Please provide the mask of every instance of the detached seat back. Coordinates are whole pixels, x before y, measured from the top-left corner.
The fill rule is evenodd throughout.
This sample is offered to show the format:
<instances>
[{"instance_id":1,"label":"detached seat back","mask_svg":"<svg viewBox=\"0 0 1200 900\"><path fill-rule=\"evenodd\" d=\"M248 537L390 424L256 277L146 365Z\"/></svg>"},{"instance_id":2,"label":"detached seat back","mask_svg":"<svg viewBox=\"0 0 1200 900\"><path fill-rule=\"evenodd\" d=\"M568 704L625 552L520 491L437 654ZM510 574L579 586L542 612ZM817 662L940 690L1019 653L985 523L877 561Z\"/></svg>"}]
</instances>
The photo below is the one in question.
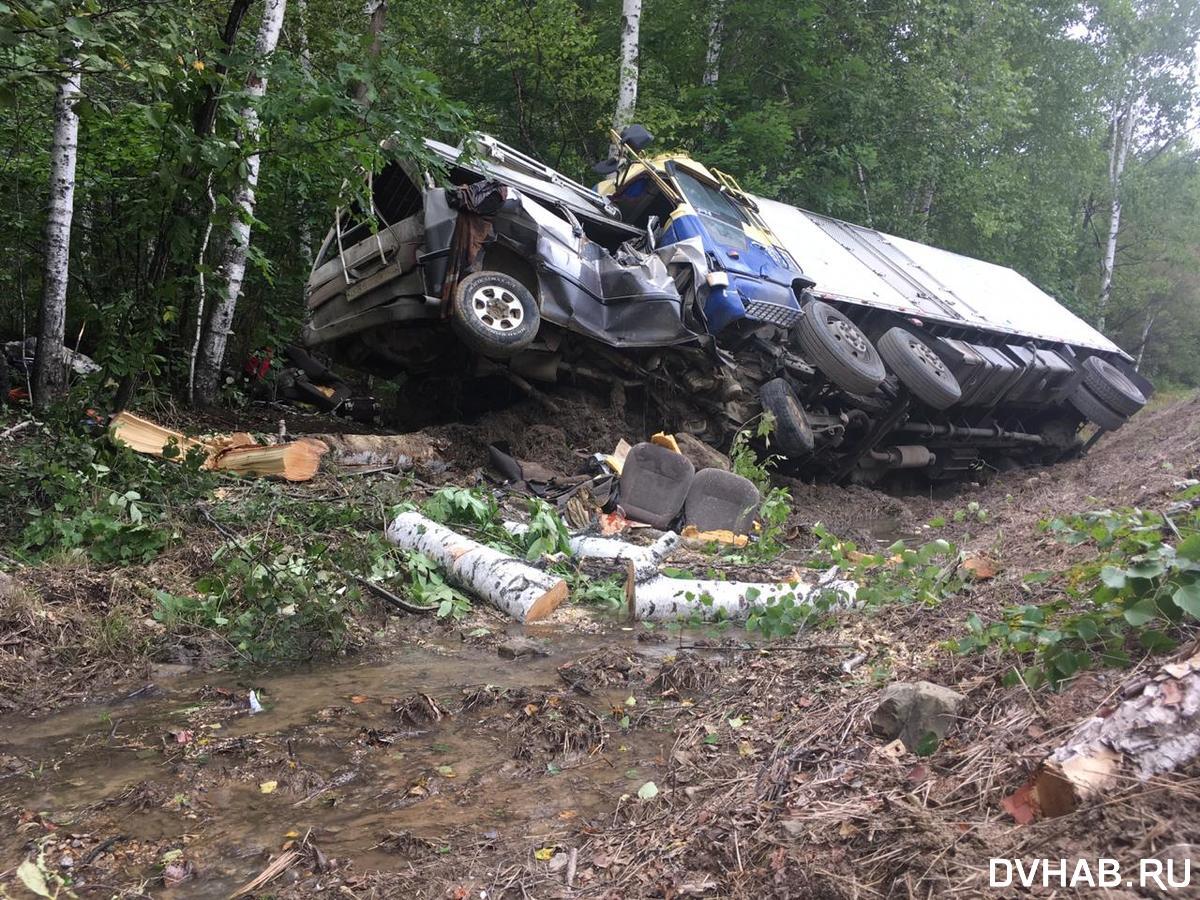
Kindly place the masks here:
<instances>
[{"instance_id":1,"label":"detached seat back","mask_svg":"<svg viewBox=\"0 0 1200 900\"><path fill-rule=\"evenodd\" d=\"M695 475L685 501L685 525L694 525L700 532L725 530L738 534L750 534L762 502L761 492L748 478L712 467L702 470Z\"/></svg>"},{"instance_id":2,"label":"detached seat back","mask_svg":"<svg viewBox=\"0 0 1200 900\"><path fill-rule=\"evenodd\" d=\"M683 455L656 444L642 442L631 448L624 462L620 479L620 505L628 517L662 530L666 529L683 508L695 474L694 464Z\"/></svg>"}]
</instances>

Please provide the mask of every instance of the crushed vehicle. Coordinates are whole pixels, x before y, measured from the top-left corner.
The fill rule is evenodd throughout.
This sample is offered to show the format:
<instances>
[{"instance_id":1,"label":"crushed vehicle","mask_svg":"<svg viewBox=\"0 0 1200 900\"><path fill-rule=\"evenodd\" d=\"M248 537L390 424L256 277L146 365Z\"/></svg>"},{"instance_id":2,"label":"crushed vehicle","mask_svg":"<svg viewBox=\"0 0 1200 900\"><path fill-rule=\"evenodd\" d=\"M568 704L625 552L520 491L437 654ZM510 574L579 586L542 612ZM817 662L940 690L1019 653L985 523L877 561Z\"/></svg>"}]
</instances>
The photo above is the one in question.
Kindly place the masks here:
<instances>
[{"instance_id":1,"label":"crushed vehicle","mask_svg":"<svg viewBox=\"0 0 1200 900\"><path fill-rule=\"evenodd\" d=\"M568 379L611 391L643 390L665 425L720 447L763 412L773 419L769 448L801 476L869 482L895 470L918 471L935 480L962 478L983 469L1053 462L1085 449L1080 432L1089 421L1101 432L1118 428L1144 405L1153 388L1121 349L1015 271L747 194L732 177L682 154L643 155L652 137L638 125L615 135L618 156L596 167L605 177L593 190L487 135L473 135L459 147L426 141L443 172L395 161L373 175L357 208L339 210L307 283L304 345L360 370L388 376L507 377L525 386Z\"/></svg>"}]
</instances>

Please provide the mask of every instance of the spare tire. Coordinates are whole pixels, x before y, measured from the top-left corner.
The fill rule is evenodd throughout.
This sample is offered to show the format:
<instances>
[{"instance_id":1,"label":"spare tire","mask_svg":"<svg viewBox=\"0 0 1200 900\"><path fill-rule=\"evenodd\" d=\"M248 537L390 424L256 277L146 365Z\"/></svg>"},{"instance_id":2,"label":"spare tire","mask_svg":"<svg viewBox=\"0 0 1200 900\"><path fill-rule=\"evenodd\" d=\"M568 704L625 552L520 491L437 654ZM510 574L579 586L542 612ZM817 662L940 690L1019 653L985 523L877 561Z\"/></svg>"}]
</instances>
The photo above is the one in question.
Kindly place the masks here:
<instances>
[{"instance_id":1,"label":"spare tire","mask_svg":"<svg viewBox=\"0 0 1200 900\"><path fill-rule=\"evenodd\" d=\"M1123 373L1113 365L1102 358L1093 356L1086 359L1082 365L1082 385L1108 408L1126 417L1134 415L1147 403L1146 399L1138 387Z\"/></svg>"},{"instance_id":2,"label":"spare tire","mask_svg":"<svg viewBox=\"0 0 1200 900\"><path fill-rule=\"evenodd\" d=\"M525 348L536 338L540 325L540 312L535 299L527 288L509 275L494 271L483 271L468 275L457 283L451 299L452 309L451 324L463 344L480 355L491 358L507 358Z\"/></svg>"},{"instance_id":3,"label":"spare tire","mask_svg":"<svg viewBox=\"0 0 1200 900\"><path fill-rule=\"evenodd\" d=\"M917 399L939 410L953 406L961 397L961 388L956 378L943 361L925 342L903 328L893 327L878 340L879 353L895 373L899 380Z\"/></svg>"},{"instance_id":4,"label":"spare tire","mask_svg":"<svg viewBox=\"0 0 1200 900\"><path fill-rule=\"evenodd\" d=\"M1114 431L1120 428L1125 422L1126 418L1108 407L1088 389L1085 385L1081 384L1072 395L1070 399L1071 404L1086 418L1099 427L1107 431Z\"/></svg>"},{"instance_id":5,"label":"spare tire","mask_svg":"<svg viewBox=\"0 0 1200 900\"><path fill-rule=\"evenodd\" d=\"M886 376L886 370L878 352L863 332L847 317L830 305L820 301L813 301L806 307L797 327L798 336L801 347L811 362L836 386L848 392L858 394L872 394Z\"/></svg>"},{"instance_id":6,"label":"spare tire","mask_svg":"<svg viewBox=\"0 0 1200 900\"><path fill-rule=\"evenodd\" d=\"M784 455L790 458L801 458L811 453L815 445L814 435L806 414L789 383L784 378L776 378L764 384L760 390L760 399L764 409L772 414L775 420L775 427L771 437Z\"/></svg>"}]
</instances>

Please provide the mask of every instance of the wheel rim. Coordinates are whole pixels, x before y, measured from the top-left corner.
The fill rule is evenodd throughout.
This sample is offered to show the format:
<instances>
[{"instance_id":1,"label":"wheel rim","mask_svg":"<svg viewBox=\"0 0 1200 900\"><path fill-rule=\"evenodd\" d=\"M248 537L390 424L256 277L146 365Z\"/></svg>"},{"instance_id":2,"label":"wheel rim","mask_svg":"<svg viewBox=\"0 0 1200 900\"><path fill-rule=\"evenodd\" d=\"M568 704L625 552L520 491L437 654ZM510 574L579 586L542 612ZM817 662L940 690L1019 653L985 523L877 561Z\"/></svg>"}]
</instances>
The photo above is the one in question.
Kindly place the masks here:
<instances>
[{"instance_id":1,"label":"wheel rim","mask_svg":"<svg viewBox=\"0 0 1200 900\"><path fill-rule=\"evenodd\" d=\"M829 316L825 319L829 327L829 332L838 343L843 346L848 354L857 360L869 360L869 345L863 333L851 322L839 316Z\"/></svg>"},{"instance_id":2,"label":"wheel rim","mask_svg":"<svg viewBox=\"0 0 1200 900\"><path fill-rule=\"evenodd\" d=\"M479 321L491 330L503 333L512 331L520 324L524 317L524 309L518 298L506 288L496 285L486 285L476 289L471 296L471 310Z\"/></svg>"},{"instance_id":3,"label":"wheel rim","mask_svg":"<svg viewBox=\"0 0 1200 900\"><path fill-rule=\"evenodd\" d=\"M925 368L935 375L939 380L944 381L948 380L950 373L939 356L923 342L913 338L909 338L909 345L915 358L919 360Z\"/></svg>"}]
</instances>

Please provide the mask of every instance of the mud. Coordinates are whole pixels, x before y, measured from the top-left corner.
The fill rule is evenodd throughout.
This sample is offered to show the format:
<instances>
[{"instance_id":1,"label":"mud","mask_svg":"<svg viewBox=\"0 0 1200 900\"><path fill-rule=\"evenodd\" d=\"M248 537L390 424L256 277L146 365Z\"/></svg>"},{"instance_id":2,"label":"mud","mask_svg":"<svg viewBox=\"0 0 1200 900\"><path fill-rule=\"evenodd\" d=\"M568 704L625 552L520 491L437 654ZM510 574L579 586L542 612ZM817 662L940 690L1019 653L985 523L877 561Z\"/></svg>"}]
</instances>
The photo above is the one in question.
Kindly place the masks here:
<instances>
[{"instance_id":1,"label":"mud","mask_svg":"<svg viewBox=\"0 0 1200 900\"><path fill-rule=\"evenodd\" d=\"M324 666L279 673L175 677L123 703L73 708L36 722L11 719L0 725L0 819L13 825L0 836L0 874L34 848L42 848L48 869L61 874L79 896L103 896L141 884L156 897L224 897L259 873L282 847L319 848L326 871L401 871L413 861L505 843L540 841L553 846L568 827L595 818L660 775L673 738L664 730L631 727L628 717L662 668L679 664L670 644L639 644L631 632L604 633L606 664L575 663L568 676L558 668L598 638L542 628L541 640L554 650L550 657L505 661L490 648L430 642L399 648L384 664ZM613 679L595 674L615 663L632 677ZM412 696L439 712L412 716ZM265 711L252 715L246 698L253 688ZM586 691L570 687L576 677L590 680Z\"/></svg>"}]
</instances>

